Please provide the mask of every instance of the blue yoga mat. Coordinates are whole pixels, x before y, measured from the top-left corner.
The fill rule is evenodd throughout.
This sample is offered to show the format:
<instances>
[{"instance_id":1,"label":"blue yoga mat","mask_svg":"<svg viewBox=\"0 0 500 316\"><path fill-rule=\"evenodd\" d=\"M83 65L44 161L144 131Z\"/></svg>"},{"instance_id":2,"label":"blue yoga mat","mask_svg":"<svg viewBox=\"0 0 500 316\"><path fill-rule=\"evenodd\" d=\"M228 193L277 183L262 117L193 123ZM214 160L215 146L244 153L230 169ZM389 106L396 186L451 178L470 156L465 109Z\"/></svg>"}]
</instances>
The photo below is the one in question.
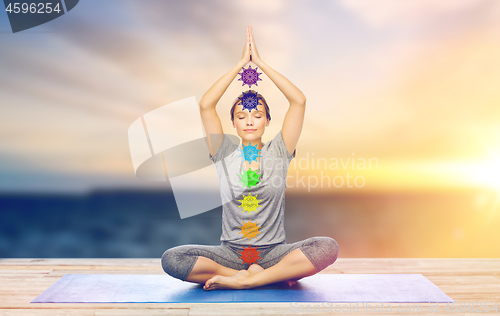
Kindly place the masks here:
<instances>
[{"instance_id":1,"label":"blue yoga mat","mask_svg":"<svg viewBox=\"0 0 500 316\"><path fill-rule=\"evenodd\" d=\"M299 280L295 286L291 287L275 284L248 290L222 290L204 291L201 285L182 281L166 275L128 275L106 274L66 274L30 303L221 303L244 302L373 302L402 303L455 302L421 274L318 274Z\"/></svg>"}]
</instances>

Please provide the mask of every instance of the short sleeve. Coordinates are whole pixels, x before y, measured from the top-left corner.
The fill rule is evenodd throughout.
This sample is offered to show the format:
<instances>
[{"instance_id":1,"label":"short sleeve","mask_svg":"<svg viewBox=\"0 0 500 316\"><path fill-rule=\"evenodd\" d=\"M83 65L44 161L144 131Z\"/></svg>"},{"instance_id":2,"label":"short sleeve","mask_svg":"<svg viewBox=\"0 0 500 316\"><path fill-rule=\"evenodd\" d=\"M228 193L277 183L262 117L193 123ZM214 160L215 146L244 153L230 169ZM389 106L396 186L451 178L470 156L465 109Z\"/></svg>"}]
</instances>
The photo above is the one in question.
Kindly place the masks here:
<instances>
[{"instance_id":1,"label":"short sleeve","mask_svg":"<svg viewBox=\"0 0 500 316\"><path fill-rule=\"evenodd\" d=\"M295 158L296 153L296 149L295 148L293 154L290 154L283 139L282 133L281 129L271 142L270 147L272 147L280 157L285 157L289 161L290 161L294 158Z\"/></svg>"},{"instance_id":2,"label":"short sleeve","mask_svg":"<svg viewBox=\"0 0 500 316\"><path fill-rule=\"evenodd\" d=\"M238 148L238 145L234 144L225 133L223 136L223 140L221 145L217 152L212 156L209 151L209 157L214 163L219 161L226 157L233 152Z\"/></svg>"}]
</instances>

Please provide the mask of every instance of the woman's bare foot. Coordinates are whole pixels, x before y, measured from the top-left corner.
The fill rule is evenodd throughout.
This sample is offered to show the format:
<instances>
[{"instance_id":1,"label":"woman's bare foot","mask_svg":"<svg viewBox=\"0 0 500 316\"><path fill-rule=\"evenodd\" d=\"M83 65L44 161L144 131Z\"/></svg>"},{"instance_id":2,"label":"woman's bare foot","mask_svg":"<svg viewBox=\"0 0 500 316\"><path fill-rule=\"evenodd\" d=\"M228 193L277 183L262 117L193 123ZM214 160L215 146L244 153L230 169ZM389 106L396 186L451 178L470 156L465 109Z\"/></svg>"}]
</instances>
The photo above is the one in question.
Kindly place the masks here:
<instances>
[{"instance_id":1,"label":"woman's bare foot","mask_svg":"<svg viewBox=\"0 0 500 316\"><path fill-rule=\"evenodd\" d=\"M241 270L233 276L229 277L218 275L211 278L206 282L204 286L204 290L227 289L243 289L248 288L247 281L251 274L248 270Z\"/></svg>"},{"instance_id":2,"label":"woman's bare foot","mask_svg":"<svg viewBox=\"0 0 500 316\"><path fill-rule=\"evenodd\" d=\"M288 286L292 287L293 286L297 283L297 280L296 279L293 279L285 281L288 285Z\"/></svg>"},{"instance_id":3,"label":"woman's bare foot","mask_svg":"<svg viewBox=\"0 0 500 316\"><path fill-rule=\"evenodd\" d=\"M250 288L248 284L248 278L252 275L260 272L265 269L257 264L253 264L246 270L241 270L237 272L234 276L229 277L225 276L217 275L207 280L204 286L204 290L227 289L245 289ZM290 280L282 281L290 287L294 286L298 279L292 279Z\"/></svg>"},{"instance_id":4,"label":"woman's bare foot","mask_svg":"<svg viewBox=\"0 0 500 316\"><path fill-rule=\"evenodd\" d=\"M251 274L255 274L264 270L265 269L260 266L261 265L256 264L252 264L248 269L247 271L251 273Z\"/></svg>"},{"instance_id":5,"label":"woman's bare foot","mask_svg":"<svg viewBox=\"0 0 500 316\"><path fill-rule=\"evenodd\" d=\"M206 290L225 289L245 289L249 288L246 281L248 278L248 276L252 274L247 271L249 270L242 270L235 275L231 277L222 276L218 275L213 277L206 282L203 288ZM298 280L293 279L289 280L283 281L282 282L290 287L295 286Z\"/></svg>"},{"instance_id":6,"label":"woman's bare foot","mask_svg":"<svg viewBox=\"0 0 500 316\"><path fill-rule=\"evenodd\" d=\"M252 264L248 269L247 271L253 274L260 272L264 270L260 265L256 264ZM290 287L295 285L297 281L296 279L290 279L292 280L282 281Z\"/></svg>"}]
</instances>

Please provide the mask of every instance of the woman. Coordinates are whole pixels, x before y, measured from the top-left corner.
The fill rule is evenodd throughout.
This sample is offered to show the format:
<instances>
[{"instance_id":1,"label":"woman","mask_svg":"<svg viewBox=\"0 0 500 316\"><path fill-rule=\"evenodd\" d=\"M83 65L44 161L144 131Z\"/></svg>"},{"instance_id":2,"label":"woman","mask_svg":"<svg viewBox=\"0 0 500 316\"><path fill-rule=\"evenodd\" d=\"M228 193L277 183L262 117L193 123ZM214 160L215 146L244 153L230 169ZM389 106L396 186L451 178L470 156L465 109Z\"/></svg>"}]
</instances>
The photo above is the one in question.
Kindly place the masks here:
<instances>
[{"instance_id":1,"label":"woman","mask_svg":"<svg viewBox=\"0 0 500 316\"><path fill-rule=\"evenodd\" d=\"M162 255L162 267L166 273L181 280L203 284L205 290L224 289L248 289L272 283L286 281L290 287L299 279L317 273L336 261L339 249L337 242L329 237L314 237L288 245L285 240L284 222L286 177L289 163L295 156L295 148L302 130L306 99L302 92L283 76L272 69L261 60L254 42L252 30L248 25L246 41L240 62L229 72L217 81L205 94L200 101L200 113L209 142L210 157L216 165L222 195L229 201L223 205L221 246L185 245L169 249ZM216 111L218 101L241 69L250 61L256 64L275 84L290 103L281 131L270 142L261 143L262 136L271 119L268 105L263 96L251 90L240 95L232 105L231 114L233 125L241 139L241 146L235 145L223 133L222 126ZM253 94L259 104L251 106L243 102L245 94Z\"/></svg>"}]
</instances>

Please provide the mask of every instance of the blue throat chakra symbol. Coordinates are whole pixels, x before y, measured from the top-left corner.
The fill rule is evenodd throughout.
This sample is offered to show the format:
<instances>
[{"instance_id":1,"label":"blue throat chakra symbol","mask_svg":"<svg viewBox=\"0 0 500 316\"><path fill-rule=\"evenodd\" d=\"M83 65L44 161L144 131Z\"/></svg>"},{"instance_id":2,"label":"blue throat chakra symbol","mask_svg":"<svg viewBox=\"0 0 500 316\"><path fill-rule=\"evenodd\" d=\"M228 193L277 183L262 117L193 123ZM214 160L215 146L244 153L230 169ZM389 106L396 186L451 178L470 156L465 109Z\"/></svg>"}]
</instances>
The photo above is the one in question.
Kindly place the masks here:
<instances>
[{"instance_id":1,"label":"blue throat chakra symbol","mask_svg":"<svg viewBox=\"0 0 500 316\"><path fill-rule=\"evenodd\" d=\"M242 68L242 72L240 73L241 77L238 81L243 81L242 86L246 85L245 84L249 86L249 88L253 85L254 85L258 86L257 81L261 81L263 80L258 77L263 73L259 73L257 72L258 66L254 69L251 68L251 65L249 65L248 69Z\"/></svg>"},{"instance_id":2,"label":"blue throat chakra symbol","mask_svg":"<svg viewBox=\"0 0 500 316\"><path fill-rule=\"evenodd\" d=\"M244 157L245 161L251 162L255 160L256 161L257 161L257 157L263 157L259 155L261 149L257 149L257 145L252 146L251 143L247 146L246 146L242 144L243 148L244 149L238 149L241 151L241 155L238 157Z\"/></svg>"},{"instance_id":3,"label":"blue throat chakra symbol","mask_svg":"<svg viewBox=\"0 0 500 316\"><path fill-rule=\"evenodd\" d=\"M252 92L252 90L250 90L246 92L243 92L243 96L239 97L241 101L243 108L243 110L247 108L250 113L253 109L257 110L257 107L261 98L262 97L259 97L257 92Z\"/></svg>"}]
</instances>

